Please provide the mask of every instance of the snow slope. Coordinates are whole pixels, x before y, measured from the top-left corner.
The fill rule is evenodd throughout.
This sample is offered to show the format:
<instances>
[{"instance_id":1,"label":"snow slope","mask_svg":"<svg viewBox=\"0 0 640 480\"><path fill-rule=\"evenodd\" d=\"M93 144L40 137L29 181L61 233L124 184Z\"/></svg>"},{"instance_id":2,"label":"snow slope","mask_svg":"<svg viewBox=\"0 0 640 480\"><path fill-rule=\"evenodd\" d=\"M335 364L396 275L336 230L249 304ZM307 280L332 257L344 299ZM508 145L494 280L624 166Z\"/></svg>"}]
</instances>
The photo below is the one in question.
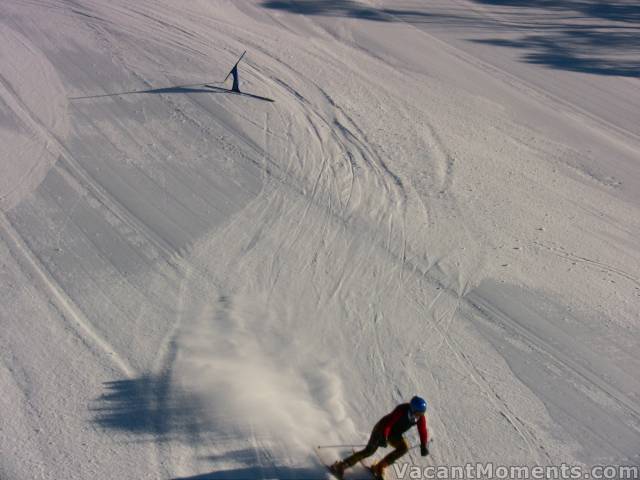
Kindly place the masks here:
<instances>
[{"instance_id":1,"label":"snow slope","mask_svg":"<svg viewBox=\"0 0 640 480\"><path fill-rule=\"evenodd\" d=\"M640 12L633 2L513 2L493 0L420 1L175 1L27 0L0 4L0 387L0 479L83 478L323 478L327 475L313 452L313 445L364 443L375 420L417 392L430 401L429 426L436 440L427 461L411 453L416 465L455 465L488 460L504 465L640 465L640 369L638 315L640 308L640 101L637 33ZM220 82L245 48L240 70L242 90L275 99L275 104L204 89L198 82Z\"/></svg>"}]
</instances>

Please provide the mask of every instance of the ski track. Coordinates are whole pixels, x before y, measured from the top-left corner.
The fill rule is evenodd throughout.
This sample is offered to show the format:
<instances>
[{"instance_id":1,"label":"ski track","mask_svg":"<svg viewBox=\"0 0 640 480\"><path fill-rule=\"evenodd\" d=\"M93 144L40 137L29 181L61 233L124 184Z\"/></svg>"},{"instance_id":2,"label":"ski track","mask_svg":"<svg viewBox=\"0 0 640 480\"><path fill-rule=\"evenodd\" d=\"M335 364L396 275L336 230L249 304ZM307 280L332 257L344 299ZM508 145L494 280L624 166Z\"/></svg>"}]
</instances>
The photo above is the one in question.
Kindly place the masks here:
<instances>
[{"instance_id":1,"label":"ski track","mask_svg":"<svg viewBox=\"0 0 640 480\"><path fill-rule=\"evenodd\" d=\"M130 377L134 375L135 371L122 356L118 354L112 346L94 330L91 324L80 310L59 286L46 269L34 255L31 250L4 215L0 215L0 222L4 240L11 246L17 259L30 273L55 302L64 317L73 322L79 329L74 327L80 338L88 338L89 342L109 356L119 369L126 375Z\"/></svg>"},{"instance_id":2,"label":"ski track","mask_svg":"<svg viewBox=\"0 0 640 480\"><path fill-rule=\"evenodd\" d=\"M637 407L632 399L620 390L610 381L605 380L614 376L613 371L607 372L605 368L597 368L589 367L589 356L587 352L574 345L575 358L570 357L534 332L529 330L527 326L520 323L501 310L501 308L491 304L491 300L483 298L482 294L473 293L467 298L471 306L479 311L485 318L502 326L511 334L515 333L520 338L525 338L528 345L540 350L546 356L562 368L570 370L587 385L597 389L612 400L620 410L625 412L628 418L630 428L637 431L640 424ZM622 451L618 451L618 457L623 461L629 461L634 460L625 455ZM554 340L562 336L558 331ZM597 427L594 431L594 435L599 436ZM601 440L606 443L604 435ZM629 387L634 389L630 383ZM571 342L567 341L566 346Z\"/></svg>"}]
</instances>

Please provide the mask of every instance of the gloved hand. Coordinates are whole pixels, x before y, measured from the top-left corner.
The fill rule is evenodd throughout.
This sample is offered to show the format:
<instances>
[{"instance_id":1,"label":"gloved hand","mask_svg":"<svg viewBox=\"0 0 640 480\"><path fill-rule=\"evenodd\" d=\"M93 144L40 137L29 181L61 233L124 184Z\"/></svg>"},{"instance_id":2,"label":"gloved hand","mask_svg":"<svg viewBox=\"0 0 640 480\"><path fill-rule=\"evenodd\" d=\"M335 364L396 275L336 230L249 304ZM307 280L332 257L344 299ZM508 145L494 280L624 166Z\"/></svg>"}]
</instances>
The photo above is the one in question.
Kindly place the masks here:
<instances>
[{"instance_id":1,"label":"gloved hand","mask_svg":"<svg viewBox=\"0 0 640 480\"><path fill-rule=\"evenodd\" d=\"M421 444L421 456L427 456L429 454L429 450L427 446L423 444Z\"/></svg>"}]
</instances>

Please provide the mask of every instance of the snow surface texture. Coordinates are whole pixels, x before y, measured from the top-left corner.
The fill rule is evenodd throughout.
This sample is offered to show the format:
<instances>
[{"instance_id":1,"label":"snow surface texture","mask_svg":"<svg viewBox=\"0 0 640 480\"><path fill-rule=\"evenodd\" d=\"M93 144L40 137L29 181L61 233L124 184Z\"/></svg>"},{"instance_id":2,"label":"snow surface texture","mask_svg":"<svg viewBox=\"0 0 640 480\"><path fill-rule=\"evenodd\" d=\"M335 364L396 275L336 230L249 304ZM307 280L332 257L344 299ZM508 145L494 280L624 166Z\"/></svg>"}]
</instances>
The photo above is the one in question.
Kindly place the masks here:
<instances>
[{"instance_id":1,"label":"snow surface texture","mask_svg":"<svg viewBox=\"0 0 640 480\"><path fill-rule=\"evenodd\" d=\"M430 401L429 425L436 439L428 460L410 453L417 465L452 465L491 460L503 465L640 464L640 436L640 243L640 10L635 2L518 2L490 0L315 1L26 0L0 3L0 475L1 479L324 478L327 474L312 452L315 444L365 443L372 424L399 402L421 393ZM197 82L220 82L244 49L249 50L240 67L241 89L275 99L275 104L202 88Z\"/></svg>"}]
</instances>

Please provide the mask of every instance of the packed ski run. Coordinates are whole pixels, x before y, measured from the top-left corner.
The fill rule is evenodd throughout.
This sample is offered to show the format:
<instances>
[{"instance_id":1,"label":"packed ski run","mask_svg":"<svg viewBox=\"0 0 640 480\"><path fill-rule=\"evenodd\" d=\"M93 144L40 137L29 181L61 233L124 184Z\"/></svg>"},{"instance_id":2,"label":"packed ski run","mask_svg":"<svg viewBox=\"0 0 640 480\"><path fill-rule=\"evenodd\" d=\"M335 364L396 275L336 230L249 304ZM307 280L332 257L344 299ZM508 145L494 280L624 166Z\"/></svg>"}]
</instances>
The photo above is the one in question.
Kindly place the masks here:
<instances>
[{"instance_id":1,"label":"packed ski run","mask_svg":"<svg viewBox=\"0 0 640 480\"><path fill-rule=\"evenodd\" d=\"M402 479L427 467L458 468L475 465L571 468L571 473L598 468L620 478L640 464L640 194L640 9L634 1L521 2L497 0L238 1L224 0L23 0L0 3L0 479L25 479Z\"/></svg>"}]
</instances>

